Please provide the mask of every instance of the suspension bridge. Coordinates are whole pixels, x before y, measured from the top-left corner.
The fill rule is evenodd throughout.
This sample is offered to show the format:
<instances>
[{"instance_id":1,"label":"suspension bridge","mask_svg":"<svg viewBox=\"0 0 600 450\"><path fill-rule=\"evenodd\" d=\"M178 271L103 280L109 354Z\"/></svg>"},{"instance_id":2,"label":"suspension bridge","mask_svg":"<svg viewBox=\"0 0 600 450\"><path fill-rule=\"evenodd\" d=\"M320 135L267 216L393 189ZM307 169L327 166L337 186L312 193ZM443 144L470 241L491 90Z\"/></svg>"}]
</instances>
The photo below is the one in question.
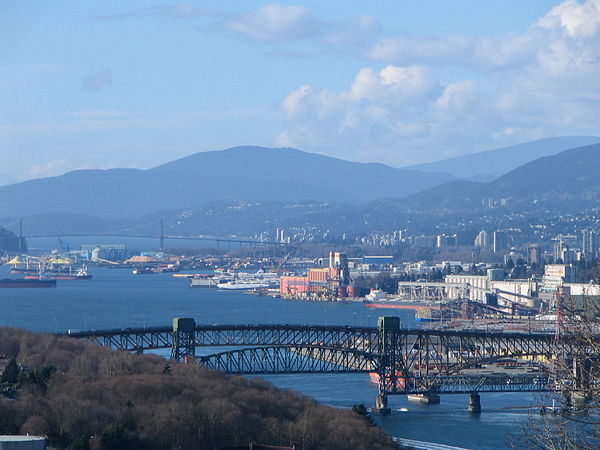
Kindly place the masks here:
<instances>
[{"instance_id":1,"label":"suspension bridge","mask_svg":"<svg viewBox=\"0 0 600 450\"><path fill-rule=\"evenodd\" d=\"M160 250L165 249L165 240L186 241L200 241L214 243L218 249L223 245L230 250L232 245L238 245L240 249L242 246L252 247L263 246L291 247L288 243L271 240L257 239L231 236L227 237L211 236L202 235L196 236L169 234L165 233L164 226L164 220L160 220L119 230L112 232L102 232L86 233L74 232L54 233L24 234L22 220L18 219L2 227L7 229L14 225L18 225L18 238L19 246L28 239L51 238L77 238L86 237L90 238L101 237L133 239L156 239ZM145 229L159 224L159 230L155 233L150 232L142 233L135 230Z\"/></svg>"}]
</instances>

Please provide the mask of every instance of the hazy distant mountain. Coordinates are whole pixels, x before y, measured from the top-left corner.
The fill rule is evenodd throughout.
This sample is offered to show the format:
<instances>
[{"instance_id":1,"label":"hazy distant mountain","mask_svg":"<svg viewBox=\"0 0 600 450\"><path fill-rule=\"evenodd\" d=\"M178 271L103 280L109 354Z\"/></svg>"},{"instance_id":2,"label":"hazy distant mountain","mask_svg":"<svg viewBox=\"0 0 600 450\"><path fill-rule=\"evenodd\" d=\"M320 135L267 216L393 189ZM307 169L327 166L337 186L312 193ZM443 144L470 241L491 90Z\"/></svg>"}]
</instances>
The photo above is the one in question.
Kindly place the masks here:
<instances>
[{"instance_id":1,"label":"hazy distant mountain","mask_svg":"<svg viewBox=\"0 0 600 450\"><path fill-rule=\"evenodd\" d=\"M489 181L527 163L542 157L553 155L568 149L599 143L600 137L586 136L567 136L544 139L492 150L469 154L435 162L415 165L406 168L430 172L446 172L456 177L476 181Z\"/></svg>"},{"instance_id":2,"label":"hazy distant mountain","mask_svg":"<svg viewBox=\"0 0 600 450\"><path fill-rule=\"evenodd\" d=\"M107 218L132 218L162 210L171 210L199 205L212 201L293 201L304 200L358 202L381 198L402 197L451 180L450 175L395 168L375 163L357 163L288 148L276 149L257 147L237 147L226 150L198 153L148 170L126 169L94 170L79 170L56 177L38 179L0 187L0 216L14 217L53 213L81 214Z\"/></svg>"},{"instance_id":3,"label":"hazy distant mountain","mask_svg":"<svg viewBox=\"0 0 600 450\"><path fill-rule=\"evenodd\" d=\"M583 209L600 207L600 177L598 173L600 166L600 144L567 150L555 155L541 158L523 165L489 183L480 183L469 181L454 181L399 200L403 204L417 209L421 208L443 212L488 208L491 202L492 206L498 206L502 199L506 199L504 203L510 209L538 207L561 209L565 212Z\"/></svg>"},{"instance_id":4,"label":"hazy distant mountain","mask_svg":"<svg viewBox=\"0 0 600 450\"><path fill-rule=\"evenodd\" d=\"M46 214L26 217L23 224L26 234L114 232L129 229L141 234L156 234L159 228L158 219L164 219L166 234L195 234L252 236L264 232L272 234L277 227L328 230L337 235L410 228L412 232L434 234L442 230L458 232L463 242L472 243L475 234L492 222L498 227L528 228L528 218L553 217L600 207L600 178L597 174L600 163L600 144L565 151L557 155L539 159L522 166L489 183L481 183L463 180L454 181L402 198L369 201L361 204L324 200L308 202L290 200L253 202L235 201L206 201L209 196L199 194L193 206L187 205L122 220L109 219L116 214L106 214L108 207L122 208L124 204L133 211L139 210L133 205L138 198L146 204L146 198L157 200L152 211L158 211L167 200L156 192L166 189L170 196L178 195L188 202L186 170L190 171L192 179L202 168L193 168L196 155L187 160L187 169L178 170L174 165L186 164L186 159L148 171L126 170L104 172L100 171L74 172L70 177L82 176L77 188L77 202L87 201L93 189L85 189L84 180L94 186L94 175L113 176L110 183L102 182L101 197L89 202L98 212L89 216L78 214ZM181 177L174 194L169 184L159 183L154 187L147 181L145 172L153 173L151 180L171 180L176 176ZM130 191L121 190L117 183L126 176L130 178ZM0 223L14 223L14 216L0 219ZM7 195L1 188L0 195ZM281 181L276 179L272 187ZM134 192L132 186L140 186ZM145 182L138 182L140 176Z\"/></svg>"}]
</instances>

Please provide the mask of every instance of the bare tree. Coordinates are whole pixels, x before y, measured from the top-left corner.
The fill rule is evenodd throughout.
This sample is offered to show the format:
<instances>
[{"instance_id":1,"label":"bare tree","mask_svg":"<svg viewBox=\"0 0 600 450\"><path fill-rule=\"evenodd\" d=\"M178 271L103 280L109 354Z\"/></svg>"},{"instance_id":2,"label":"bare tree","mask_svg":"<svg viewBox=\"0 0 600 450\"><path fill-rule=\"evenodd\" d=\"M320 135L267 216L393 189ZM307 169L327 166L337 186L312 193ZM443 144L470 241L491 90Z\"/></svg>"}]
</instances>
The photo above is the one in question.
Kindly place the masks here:
<instances>
[{"instance_id":1,"label":"bare tree","mask_svg":"<svg viewBox=\"0 0 600 450\"><path fill-rule=\"evenodd\" d=\"M515 445L535 449L600 449L600 306L597 291L594 296L586 293L582 296L558 295L556 308L557 324L552 356L546 363L550 375L551 385L554 390L539 397L539 408L533 409L526 424L521 431L521 435ZM597 268L595 281L597 286L600 272Z\"/></svg>"}]
</instances>

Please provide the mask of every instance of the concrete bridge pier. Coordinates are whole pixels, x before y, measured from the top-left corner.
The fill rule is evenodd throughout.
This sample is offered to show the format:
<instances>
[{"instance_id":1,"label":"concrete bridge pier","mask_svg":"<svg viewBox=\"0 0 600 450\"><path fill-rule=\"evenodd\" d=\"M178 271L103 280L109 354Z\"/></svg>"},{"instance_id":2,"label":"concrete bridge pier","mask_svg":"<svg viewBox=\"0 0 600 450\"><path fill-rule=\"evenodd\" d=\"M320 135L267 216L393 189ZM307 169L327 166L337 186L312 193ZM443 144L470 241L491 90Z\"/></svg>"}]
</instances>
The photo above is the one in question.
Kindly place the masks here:
<instances>
[{"instance_id":1,"label":"concrete bridge pier","mask_svg":"<svg viewBox=\"0 0 600 450\"><path fill-rule=\"evenodd\" d=\"M371 409L372 413L382 415L388 415L391 413L391 409L388 406L388 401L387 394L381 391L377 396L374 404Z\"/></svg>"},{"instance_id":2,"label":"concrete bridge pier","mask_svg":"<svg viewBox=\"0 0 600 450\"><path fill-rule=\"evenodd\" d=\"M481 413L481 408L480 395L476 392L472 392L474 393L469 394L468 406L468 410L470 413L477 414Z\"/></svg>"}]
</instances>

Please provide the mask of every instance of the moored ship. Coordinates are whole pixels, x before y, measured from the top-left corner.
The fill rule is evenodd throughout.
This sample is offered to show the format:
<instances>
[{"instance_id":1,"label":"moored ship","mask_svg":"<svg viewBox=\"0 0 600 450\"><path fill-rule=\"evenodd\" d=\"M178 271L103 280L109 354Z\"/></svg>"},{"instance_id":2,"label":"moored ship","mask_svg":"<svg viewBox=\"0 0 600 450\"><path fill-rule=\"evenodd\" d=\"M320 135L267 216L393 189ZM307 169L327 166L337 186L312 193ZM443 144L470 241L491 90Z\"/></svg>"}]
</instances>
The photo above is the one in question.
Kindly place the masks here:
<instances>
[{"instance_id":1,"label":"moored ship","mask_svg":"<svg viewBox=\"0 0 600 450\"><path fill-rule=\"evenodd\" d=\"M211 276L198 274L189 279L190 287L195 288L217 288L221 284L233 281L233 278L224 276Z\"/></svg>"},{"instance_id":2,"label":"moored ship","mask_svg":"<svg viewBox=\"0 0 600 450\"><path fill-rule=\"evenodd\" d=\"M43 279L52 280L87 280L92 279L93 275L87 273L87 268L84 266L76 272L66 272L60 273L52 272L42 273L35 275L26 275L24 279L33 280L45 280Z\"/></svg>"},{"instance_id":3,"label":"moored ship","mask_svg":"<svg viewBox=\"0 0 600 450\"><path fill-rule=\"evenodd\" d=\"M219 284L217 287L224 290L245 290L266 289L274 286L272 282L266 281L259 281L261 280L252 281L232 281L225 283Z\"/></svg>"},{"instance_id":4,"label":"moored ship","mask_svg":"<svg viewBox=\"0 0 600 450\"><path fill-rule=\"evenodd\" d=\"M402 376L401 372L397 371L396 373L396 377L395 384L397 389L403 390L405 387L405 381L403 377ZM375 384L379 384L380 382L380 376L378 372L372 371L374 372L369 372L370 383L371 382Z\"/></svg>"},{"instance_id":5,"label":"moored ship","mask_svg":"<svg viewBox=\"0 0 600 450\"><path fill-rule=\"evenodd\" d=\"M51 288L56 287L56 280L46 279L29 279L22 278L18 279L0 279L0 288Z\"/></svg>"},{"instance_id":6,"label":"moored ship","mask_svg":"<svg viewBox=\"0 0 600 450\"><path fill-rule=\"evenodd\" d=\"M220 283L217 287L224 290L251 290L275 288L279 285L279 276L275 273L258 272L253 275L248 274L238 275L235 279L225 283Z\"/></svg>"}]
</instances>

